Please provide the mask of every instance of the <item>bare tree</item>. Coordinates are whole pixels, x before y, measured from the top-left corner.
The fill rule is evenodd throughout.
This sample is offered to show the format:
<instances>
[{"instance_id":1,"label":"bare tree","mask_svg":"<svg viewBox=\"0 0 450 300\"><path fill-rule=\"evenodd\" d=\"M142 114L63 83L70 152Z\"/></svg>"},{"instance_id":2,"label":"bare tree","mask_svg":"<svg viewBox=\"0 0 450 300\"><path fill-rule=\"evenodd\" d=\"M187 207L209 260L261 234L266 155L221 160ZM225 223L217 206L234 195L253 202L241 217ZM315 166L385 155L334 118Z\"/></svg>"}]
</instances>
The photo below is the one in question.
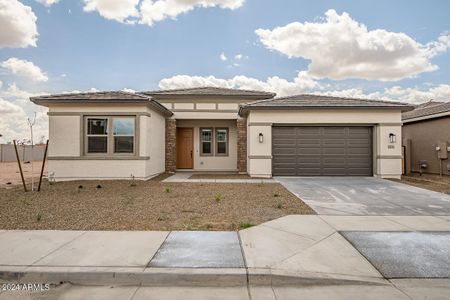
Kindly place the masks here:
<instances>
[{"instance_id":1,"label":"bare tree","mask_svg":"<svg viewBox=\"0 0 450 300\"><path fill-rule=\"evenodd\" d=\"M34 147L33 128L36 122L36 113L35 111L33 120L30 120L30 118L27 118L28 123L30 128L30 132L31 150L31 191L34 191L34 158L33 153Z\"/></svg>"}]
</instances>

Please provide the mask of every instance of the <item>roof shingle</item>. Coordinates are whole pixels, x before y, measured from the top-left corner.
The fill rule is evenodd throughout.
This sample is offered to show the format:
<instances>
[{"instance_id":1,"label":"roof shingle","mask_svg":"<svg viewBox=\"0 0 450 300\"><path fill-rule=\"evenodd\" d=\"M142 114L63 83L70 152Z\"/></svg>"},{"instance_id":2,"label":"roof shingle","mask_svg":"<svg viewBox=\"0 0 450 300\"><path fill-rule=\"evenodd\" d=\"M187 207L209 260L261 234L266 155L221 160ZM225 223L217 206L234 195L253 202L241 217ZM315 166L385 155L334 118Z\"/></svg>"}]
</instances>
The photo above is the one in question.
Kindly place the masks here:
<instances>
[{"instance_id":1,"label":"roof shingle","mask_svg":"<svg viewBox=\"0 0 450 300\"><path fill-rule=\"evenodd\" d=\"M262 100L241 105L241 111L244 111L252 109L291 108L399 108L403 111L408 111L413 109L413 106L406 103L395 102L391 101L386 101L365 99L347 98L316 95L303 94L293 96Z\"/></svg>"},{"instance_id":2,"label":"roof shingle","mask_svg":"<svg viewBox=\"0 0 450 300\"><path fill-rule=\"evenodd\" d=\"M431 101L418 106L414 110L407 112L402 113L402 121L410 121L419 118L424 119L428 119L432 118L439 117L444 113L450 113L450 102L433 102Z\"/></svg>"},{"instance_id":3,"label":"roof shingle","mask_svg":"<svg viewBox=\"0 0 450 300\"><path fill-rule=\"evenodd\" d=\"M151 97L137 93L133 93L121 91L105 91L103 92L94 92L72 93L68 93L51 95L47 95L35 97L30 97L30 99L33 103L45 106L48 103L119 103L128 103L126 102L134 103L138 102L143 103L147 103L163 114L169 116L173 114L172 112Z\"/></svg>"},{"instance_id":4,"label":"roof shingle","mask_svg":"<svg viewBox=\"0 0 450 300\"><path fill-rule=\"evenodd\" d=\"M142 92L142 94L151 96L168 95L172 96L181 95L209 96L247 96L260 97L261 99L272 98L277 94L268 92L251 90L235 89L224 88L214 87L200 87L196 88L174 89Z\"/></svg>"}]
</instances>

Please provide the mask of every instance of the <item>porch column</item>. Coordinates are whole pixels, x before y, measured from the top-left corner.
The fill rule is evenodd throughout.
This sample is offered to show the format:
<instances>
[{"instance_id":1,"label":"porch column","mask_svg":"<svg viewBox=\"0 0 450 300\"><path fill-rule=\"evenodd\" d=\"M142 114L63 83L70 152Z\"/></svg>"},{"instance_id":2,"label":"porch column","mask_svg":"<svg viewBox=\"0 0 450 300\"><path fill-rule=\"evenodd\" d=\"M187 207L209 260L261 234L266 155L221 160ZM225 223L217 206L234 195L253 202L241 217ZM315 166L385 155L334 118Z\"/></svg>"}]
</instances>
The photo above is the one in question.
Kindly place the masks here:
<instances>
[{"instance_id":1,"label":"porch column","mask_svg":"<svg viewBox=\"0 0 450 300\"><path fill-rule=\"evenodd\" d=\"M176 119L166 119L165 142L165 166L166 172L174 173L176 169Z\"/></svg>"},{"instance_id":2,"label":"porch column","mask_svg":"<svg viewBox=\"0 0 450 300\"><path fill-rule=\"evenodd\" d=\"M240 118L238 119L237 120L237 162L238 166L237 166L239 173L247 173L247 119L245 118Z\"/></svg>"}]
</instances>

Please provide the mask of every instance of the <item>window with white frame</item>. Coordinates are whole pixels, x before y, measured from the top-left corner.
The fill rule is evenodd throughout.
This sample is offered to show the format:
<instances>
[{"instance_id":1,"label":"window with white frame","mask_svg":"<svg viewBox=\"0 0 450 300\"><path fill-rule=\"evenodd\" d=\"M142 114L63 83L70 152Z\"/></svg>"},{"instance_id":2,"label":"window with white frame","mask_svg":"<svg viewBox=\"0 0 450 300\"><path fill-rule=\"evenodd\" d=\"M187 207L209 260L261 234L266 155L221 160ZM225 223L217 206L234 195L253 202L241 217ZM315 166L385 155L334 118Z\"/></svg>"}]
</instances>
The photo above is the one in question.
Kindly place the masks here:
<instances>
[{"instance_id":1,"label":"window with white frame","mask_svg":"<svg viewBox=\"0 0 450 300\"><path fill-rule=\"evenodd\" d=\"M85 141L86 145L85 148L86 154L105 154L109 155L120 154L133 154L135 145L135 116L129 116L105 117L86 117L86 136Z\"/></svg>"},{"instance_id":2,"label":"window with white frame","mask_svg":"<svg viewBox=\"0 0 450 300\"><path fill-rule=\"evenodd\" d=\"M216 128L215 132L215 136L216 148L215 146L216 152L216 156L224 156L228 155L228 129L226 128Z\"/></svg>"},{"instance_id":3,"label":"window with white frame","mask_svg":"<svg viewBox=\"0 0 450 300\"><path fill-rule=\"evenodd\" d=\"M213 129L211 128L201 128L200 131L200 154L203 156L209 156L213 155Z\"/></svg>"}]
</instances>

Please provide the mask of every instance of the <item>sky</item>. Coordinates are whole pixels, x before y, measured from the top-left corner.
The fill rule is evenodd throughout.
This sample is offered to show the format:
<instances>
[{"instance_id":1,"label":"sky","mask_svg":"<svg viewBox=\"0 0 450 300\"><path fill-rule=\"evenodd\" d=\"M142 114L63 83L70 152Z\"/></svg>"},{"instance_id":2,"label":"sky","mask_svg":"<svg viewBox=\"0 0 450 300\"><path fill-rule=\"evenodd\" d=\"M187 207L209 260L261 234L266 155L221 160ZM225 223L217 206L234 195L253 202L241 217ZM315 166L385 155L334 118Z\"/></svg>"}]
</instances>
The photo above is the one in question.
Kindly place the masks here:
<instances>
[{"instance_id":1,"label":"sky","mask_svg":"<svg viewBox=\"0 0 450 300\"><path fill-rule=\"evenodd\" d=\"M0 135L0 143L30 138L27 117L34 121L35 142L47 137L48 120L45 108L30 103L28 97L47 94L107 90L124 90L132 92L148 90L210 86L271 91L280 96L309 93L419 103L431 100L450 101L450 2L446 0L419 1L411 0L343 1L255 0L22 0L0 0Z\"/></svg>"}]
</instances>

